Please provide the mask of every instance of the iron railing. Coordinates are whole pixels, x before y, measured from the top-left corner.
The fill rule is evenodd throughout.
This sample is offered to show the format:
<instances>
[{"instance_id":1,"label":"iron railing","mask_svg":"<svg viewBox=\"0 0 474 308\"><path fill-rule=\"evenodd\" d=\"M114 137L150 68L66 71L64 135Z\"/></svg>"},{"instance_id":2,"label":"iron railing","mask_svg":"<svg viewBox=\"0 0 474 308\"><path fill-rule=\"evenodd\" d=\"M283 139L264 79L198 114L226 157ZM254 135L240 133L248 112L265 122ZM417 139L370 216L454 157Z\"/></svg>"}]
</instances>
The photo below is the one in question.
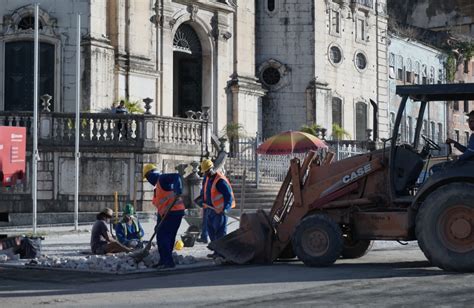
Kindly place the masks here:
<instances>
[{"instance_id":1,"label":"iron railing","mask_svg":"<svg viewBox=\"0 0 474 308\"><path fill-rule=\"evenodd\" d=\"M295 157L303 161L306 153L301 153L289 155L267 155L257 154L256 150L258 146L262 141L257 135L255 138L241 138L237 141L231 142L230 151L229 156L226 161L225 166L226 171L233 180L239 180L243 178L244 174L247 182L253 183L258 187L259 184L273 184L276 182L282 182L285 178L289 168L291 159ZM336 154L334 159L340 160L367 152L367 142L351 141L327 141L330 150Z\"/></svg>"}]
</instances>

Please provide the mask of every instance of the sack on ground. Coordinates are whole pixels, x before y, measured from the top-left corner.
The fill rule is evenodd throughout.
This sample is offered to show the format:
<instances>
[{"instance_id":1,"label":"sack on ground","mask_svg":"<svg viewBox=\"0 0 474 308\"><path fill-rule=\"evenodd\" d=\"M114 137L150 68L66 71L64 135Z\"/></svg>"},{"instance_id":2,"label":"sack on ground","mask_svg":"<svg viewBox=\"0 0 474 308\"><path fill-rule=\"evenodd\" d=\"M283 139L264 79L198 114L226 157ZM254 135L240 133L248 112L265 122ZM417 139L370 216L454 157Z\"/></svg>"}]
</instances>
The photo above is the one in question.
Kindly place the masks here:
<instances>
[{"instance_id":1,"label":"sack on ground","mask_svg":"<svg viewBox=\"0 0 474 308\"><path fill-rule=\"evenodd\" d=\"M26 237L22 239L20 247L18 251L16 252L20 254L20 258L25 259L30 259L37 258L41 256L41 248L42 244L41 242L41 238L32 238Z\"/></svg>"}]
</instances>

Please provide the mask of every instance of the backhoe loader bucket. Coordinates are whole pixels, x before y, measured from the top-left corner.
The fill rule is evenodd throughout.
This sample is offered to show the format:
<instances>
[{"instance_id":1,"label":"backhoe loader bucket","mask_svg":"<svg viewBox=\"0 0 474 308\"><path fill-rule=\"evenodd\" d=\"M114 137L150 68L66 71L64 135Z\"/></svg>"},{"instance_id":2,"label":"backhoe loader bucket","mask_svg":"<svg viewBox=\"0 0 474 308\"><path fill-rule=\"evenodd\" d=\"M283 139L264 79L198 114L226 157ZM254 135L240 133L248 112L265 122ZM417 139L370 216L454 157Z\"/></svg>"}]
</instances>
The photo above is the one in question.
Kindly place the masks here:
<instances>
[{"instance_id":1,"label":"backhoe loader bucket","mask_svg":"<svg viewBox=\"0 0 474 308\"><path fill-rule=\"evenodd\" d=\"M267 215L262 209L255 213L242 215L239 229L218 240L212 241L207 247L214 251L228 262L239 264L254 263L272 263L272 248L273 232Z\"/></svg>"}]
</instances>

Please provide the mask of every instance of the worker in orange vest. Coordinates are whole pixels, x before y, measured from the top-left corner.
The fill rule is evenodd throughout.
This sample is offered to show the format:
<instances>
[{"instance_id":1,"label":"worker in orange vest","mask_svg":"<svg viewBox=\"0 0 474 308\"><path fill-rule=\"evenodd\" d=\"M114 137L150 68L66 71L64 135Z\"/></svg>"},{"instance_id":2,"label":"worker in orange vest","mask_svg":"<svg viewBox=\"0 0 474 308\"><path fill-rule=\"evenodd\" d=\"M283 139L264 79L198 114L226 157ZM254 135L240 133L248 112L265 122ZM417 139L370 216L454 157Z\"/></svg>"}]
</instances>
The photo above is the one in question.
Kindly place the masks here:
<instances>
[{"instance_id":1,"label":"worker in orange vest","mask_svg":"<svg viewBox=\"0 0 474 308\"><path fill-rule=\"evenodd\" d=\"M149 183L155 187L152 201L158 212L157 217L157 224L155 228L156 233L157 244L160 256L160 260L156 267L161 269L166 268L172 268L176 266L172 256L172 252L175 244L176 235L184 215L185 207L184 203L181 197L182 191L182 180L180 175L176 173L164 174L160 173L157 167L153 164L146 164L143 169L143 173L144 177ZM162 220L163 222L159 229L156 229Z\"/></svg>"},{"instance_id":2,"label":"worker in orange vest","mask_svg":"<svg viewBox=\"0 0 474 308\"><path fill-rule=\"evenodd\" d=\"M201 193L201 198L203 203L203 207L207 212L207 228L210 240L213 241L223 237L227 232L227 217L225 213L235 206L235 200L232 188L228 179L220 172L215 170L213 162L208 159L204 159L201 164L201 170L204 174L203 183Z\"/></svg>"}]
</instances>

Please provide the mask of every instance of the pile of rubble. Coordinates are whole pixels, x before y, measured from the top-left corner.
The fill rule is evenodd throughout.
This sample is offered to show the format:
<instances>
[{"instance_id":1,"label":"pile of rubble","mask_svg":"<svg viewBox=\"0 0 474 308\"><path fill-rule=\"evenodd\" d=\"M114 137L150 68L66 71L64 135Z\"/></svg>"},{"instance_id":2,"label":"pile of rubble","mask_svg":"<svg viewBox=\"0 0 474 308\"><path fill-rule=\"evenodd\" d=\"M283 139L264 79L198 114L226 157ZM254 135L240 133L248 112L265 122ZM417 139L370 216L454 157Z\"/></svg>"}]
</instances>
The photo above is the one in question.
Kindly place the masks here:
<instances>
[{"instance_id":1,"label":"pile of rubble","mask_svg":"<svg viewBox=\"0 0 474 308\"><path fill-rule=\"evenodd\" d=\"M131 272L149 269L157 265L160 259L159 254L157 249L152 249L149 255L144 258L141 262L137 263L132 256L125 253L110 255L93 255L85 257L64 257L44 256L40 258L33 259L25 265L52 268L57 268L78 270L85 271L95 271L117 273ZM173 252L173 256L174 260L177 265L187 265L196 263L198 261L192 256L183 256Z\"/></svg>"}]
</instances>

